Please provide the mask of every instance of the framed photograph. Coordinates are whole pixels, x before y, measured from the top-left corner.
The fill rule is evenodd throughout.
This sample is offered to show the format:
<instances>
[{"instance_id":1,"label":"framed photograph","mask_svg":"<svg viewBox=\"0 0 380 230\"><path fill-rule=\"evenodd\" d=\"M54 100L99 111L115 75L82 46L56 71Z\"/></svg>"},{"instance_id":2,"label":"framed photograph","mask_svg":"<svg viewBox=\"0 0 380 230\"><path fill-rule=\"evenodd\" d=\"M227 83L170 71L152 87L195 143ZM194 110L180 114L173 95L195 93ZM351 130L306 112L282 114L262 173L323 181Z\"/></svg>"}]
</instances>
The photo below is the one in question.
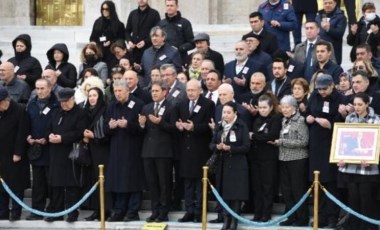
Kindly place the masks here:
<instances>
[{"instance_id":1,"label":"framed photograph","mask_svg":"<svg viewBox=\"0 0 380 230\"><path fill-rule=\"evenodd\" d=\"M330 163L338 163L341 159L346 163L351 163L360 164L362 160L364 160L371 164L379 164L380 140L380 125L355 123L334 123L333 137L331 146L330 159Z\"/></svg>"}]
</instances>

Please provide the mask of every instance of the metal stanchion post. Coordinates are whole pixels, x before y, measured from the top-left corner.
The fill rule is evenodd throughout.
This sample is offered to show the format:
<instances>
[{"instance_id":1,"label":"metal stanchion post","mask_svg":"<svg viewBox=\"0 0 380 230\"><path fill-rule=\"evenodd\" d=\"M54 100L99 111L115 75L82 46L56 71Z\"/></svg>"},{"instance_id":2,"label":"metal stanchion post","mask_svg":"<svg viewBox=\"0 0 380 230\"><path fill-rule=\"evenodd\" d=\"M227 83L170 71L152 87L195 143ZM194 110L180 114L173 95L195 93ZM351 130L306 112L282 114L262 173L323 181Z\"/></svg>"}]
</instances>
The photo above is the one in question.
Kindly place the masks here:
<instances>
[{"instance_id":1,"label":"metal stanchion post","mask_svg":"<svg viewBox=\"0 0 380 230\"><path fill-rule=\"evenodd\" d=\"M100 203L100 218L101 230L105 230L105 212L104 191L104 165L99 165L99 185Z\"/></svg>"},{"instance_id":2,"label":"metal stanchion post","mask_svg":"<svg viewBox=\"0 0 380 230\"><path fill-rule=\"evenodd\" d=\"M314 183L313 181L314 189L314 204L313 221L313 230L318 230L318 209L319 201L319 178L320 172L318 171L314 171Z\"/></svg>"},{"instance_id":3,"label":"metal stanchion post","mask_svg":"<svg viewBox=\"0 0 380 230\"><path fill-rule=\"evenodd\" d=\"M202 210L202 230L206 230L207 228L207 192L208 174L208 168L209 167L205 166L203 168L203 193Z\"/></svg>"}]
</instances>

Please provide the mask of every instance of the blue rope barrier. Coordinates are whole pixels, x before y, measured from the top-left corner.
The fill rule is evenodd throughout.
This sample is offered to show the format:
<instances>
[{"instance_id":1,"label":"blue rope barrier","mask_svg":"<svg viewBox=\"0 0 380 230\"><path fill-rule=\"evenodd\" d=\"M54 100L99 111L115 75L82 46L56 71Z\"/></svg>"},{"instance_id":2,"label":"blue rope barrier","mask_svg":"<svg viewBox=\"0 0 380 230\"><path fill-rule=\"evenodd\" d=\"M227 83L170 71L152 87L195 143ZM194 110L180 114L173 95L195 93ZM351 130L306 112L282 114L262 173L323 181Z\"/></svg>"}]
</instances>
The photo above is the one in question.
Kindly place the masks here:
<instances>
[{"instance_id":1,"label":"blue rope barrier","mask_svg":"<svg viewBox=\"0 0 380 230\"><path fill-rule=\"evenodd\" d=\"M343 203L339 200L333 195L324 188L322 186L322 189L328 198L338 205L339 206L344 210L349 213L365 221L375 225L380 225L380 220L376 220L365 216L355 211Z\"/></svg>"},{"instance_id":2,"label":"blue rope barrier","mask_svg":"<svg viewBox=\"0 0 380 230\"><path fill-rule=\"evenodd\" d=\"M267 222L255 222L244 218L240 216L235 212L228 206L215 188L210 184L211 188L212 191L218 201L228 213L229 213L241 223L253 226L262 227L266 227L273 226L292 215L306 200L309 196L311 192L311 188L305 193L301 199L297 202L295 206L291 208L288 212L283 215L276 218Z\"/></svg>"},{"instance_id":3,"label":"blue rope barrier","mask_svg":"<svg viewBox=\"0 0 380 230\"><path fill-rule=\"evenodd\" d=\"M68 209L65 210L60 212L54 213L49 213L34 209L29 207L18 198L12 191L3 179L0 178L1 183L6 192L10 195L10 197L26 210L31 212L37 215L48 217L58 217L66 215L79 208L89 197L96 189L99 183L100 182L96 182L90 190L74 205Z\"/></svg>"}]
</instances>

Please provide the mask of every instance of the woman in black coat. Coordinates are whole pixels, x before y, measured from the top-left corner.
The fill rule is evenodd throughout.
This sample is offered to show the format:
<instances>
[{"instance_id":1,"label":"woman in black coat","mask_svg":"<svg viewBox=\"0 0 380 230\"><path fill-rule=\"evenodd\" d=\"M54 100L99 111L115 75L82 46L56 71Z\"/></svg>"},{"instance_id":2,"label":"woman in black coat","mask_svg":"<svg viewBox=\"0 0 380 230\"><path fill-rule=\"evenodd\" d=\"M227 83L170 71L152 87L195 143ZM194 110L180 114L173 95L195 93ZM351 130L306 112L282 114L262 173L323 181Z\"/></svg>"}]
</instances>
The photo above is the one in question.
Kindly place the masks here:
<instances>
[{"instance_id":1,"label":"woman in black coat","mask_svg":"<svg viewBox=\"0 0 380 230\"><path fill-rule=\"evenodd\" d=\"M28 84L31 89L35 89L35 81L41 77L42 69L40 62L35 57L31 56L31 51L32 47L31 38L28 34L21 34L12 41L12 45L15 53L15 57L10 58L8 61L12 63L15 67L15 74L18 79L24 80Z\"/></svg>"},{"instance_id":2,"label":"woman in black coat","mask_svg":"<svg viewBox=\"0 0 380 230\"><path fill-rule=\"evenodd\" d=\"M248 129L244 123L239 119L237 119L237 111L236 104L232 102L227 102L223 107L223 120L215 130L214 136L210 145L210 149L219 155L219 159L216 178L217 187L223 198L236 213L240 213L240 208L242 200L248 200L249 193L248 174L249 176L248 165L246 155L248 153L250 144ZM237 229L237 221L234 217L231 221L231 216L224 210L224 223L222 229Z\"/></svg>"},{"instance_id":3,"label":"woman in black coat","mask_svg":"<svg viewBox=\"0 0 380 230\"><path fill-rule=\"evenodd\" d=\"M49 62L45 69L51 69L55 71L57 76L57 84L63 87L66 87L75 88L77 81L77 72L76 67L72 64L68 62L69 56L69 52L67 47L66 44L62 43L57 43L52 47L48 50L46 54Z\"/></svg>"},{"instance_id":4,"label":"woman in black coat","mask_svg":"<svg viewBox=\"0 0 380 230\"><path fill-rule=\"evenodd\" d=\"M252 175L253 175L252 181L254 190L254 199L255 215L253 220L256 221L266 222L270 220L271 216L276 179L278 168L278 155L279 151L278 147L271 144L268 142L278 139L282 125L281 123L282 119L278 113L277 105L278 107L277 99L272 94L264 94L258 98L258 108L259 112L254 122L252 132L252 142L251 151L249 155L253 162L251 167L253 171Z\"/></svg>"},{"instance_id":5,"label":"woman in black coat","mask_svg":"<svg viewBox=\"0 0 380 230\"><path fill-rule=\"evenodd\" d=\"M56 111L52 114L52 118L49 130L49 137L48 137L50 145L49 156L49 179L52 189L52 193L50 202L51 212L58 212L71 207L79 200L80 188L78 175L80 174L79 166L75 165L68 157L73 148L73 144L78 142L82 139L83 135L82 135L87 123L86 113L79 106L75 104L74 95L75 90L68 88L64 88L59 93L59 99L61 108ZM76 210L68 214L66 221L71 222L77 221L79 212ZM44 220L50 222L63 219L60 217L49 217Z\"/></svg>"},{"instance_id":6,"label":"woman in black coat","mask_svg":"<svg viewBox=\"0 0 380 230\"><path fill-rule=\"evenodd\" d=\"M104 115L106 108L106 104L104 100L104 95L101 89L95 87L88 90L88 102L85 106L85 111L87 112L89 124L84 131L83 136L83 142L88 144L90 154L91 154L92 163L91 166L91 186L98 180L99 171L98 166L103 165L106 167L108 163L109 153L109 142L104 132ZM94 210L94 211L90 216L84 219L89 221L91 220L100 219L99 194L97 189L95 193L94 192L90 205ZM110 196L106 196L106 215L109 214Z\"/></svg>"},{"instance_id":7,"label":"woman in black coat","mask_svg":"<svg viewBox=\"0 0 380 230\"><path fill-rule=\"evenodd\" d=\"M114 2L110 1L104 1L101 5L100 11L101 15L98 19L95 20L92 31L90 37L90 42L95 42L101 50L103 54L103 62L107 63L108 69L112 69L112 62L113 56L110 49L112 43L119 39L125 40L125 34L124 25L119 19L116 10Z\"/></svg>"}]
</instances>

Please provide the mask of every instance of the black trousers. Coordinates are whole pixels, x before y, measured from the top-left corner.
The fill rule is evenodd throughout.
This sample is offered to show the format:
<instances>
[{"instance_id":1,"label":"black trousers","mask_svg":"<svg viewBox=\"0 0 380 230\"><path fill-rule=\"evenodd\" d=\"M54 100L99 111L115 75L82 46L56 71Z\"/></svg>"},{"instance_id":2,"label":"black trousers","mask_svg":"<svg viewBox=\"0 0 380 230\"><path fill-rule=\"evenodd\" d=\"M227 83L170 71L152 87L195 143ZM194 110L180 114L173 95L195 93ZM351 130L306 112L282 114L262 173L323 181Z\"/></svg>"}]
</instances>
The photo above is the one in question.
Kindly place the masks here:
<instances>
[{"instance_id":1,"label":"black trousers","mask_svg":"<svg viewBox=\"0 0 380 230\"><path fill-rule=\"evenodd\" d=\"M337 221L339 214L340 208L332 201L327 197L323 191L320 191L319 206L319 211L318 209L319 217L319 222L322 223L327 223L330 221ZM332 182L321 182L324 187L333 195L339 199L339 197L336 180Z\"/></svg>"},{"instance_id":2,"label":"black trousers","mask_svg":"<svg viewBox=\"0 0 380 230\"><path fill-rule=\"evenodd\" d=\"M180 162L179 160L175 160L173 161L174 171L174 179L172 189L172 205L175 206L179 206L181 205L181 201L184 196L184 183L183 178L180 177Z\"/></svg>"},{"instance_id":3,"label":"black trousers","mask_svg":"<svg viewBox=\"0 0 380 230\"><path fill-rule=\"evenodd\" d=\"M32 187L32 208L37 210L44 211L46 207L47 201L47 199L51 199L51 190L48 181L49 166L42 166L32 165L32 176L33 180ZM49 207L47 209L49 212Z\"/></svg>"},{"instance_id":4,"label":"black trousers","mask_svg":"<svg viewBox=\"0 0 380 230\"><path fill-rule=\"evenodd\" d=\"M192 214L199 215L201 214L202 200L202 187L201 178L185 178L184 181L184 188L185 208L186 212Z\"/></svg>"},{"instance_id":5,"label":"black trousers","mask_svg":"<svg viewBox=\"0 0 380 230\"><path fill-rule=\"evenodd\" d=\"M172 176L173 162L171 158L145 158L144 163L145 175L148 183L148 187L150 192L151 198L151 204L152 214L155 215L167 216L170 209L171 200L172 182Z\"/></svg>"},{"instance_id":6,"label":"black trousers","mask_svg":"<svg viewBox=\"0 0 380 230\"><path fill-rule=\"evenodd\" d=\"M138 216L138 212L140 208L141 204L141 192L129 192L127 193L112 193L112 197L113 205L112 209L113 215L124 216L127 214L128 217L133 217Z\"/></svg>"},{"instance_id":7,"label":"black trousers","mask_svg":"<svg viewBox=\"0 0 380 230\"><path fill-rule=\"evenodd\" d=\"M281 189L284 197L285 207L286 212L290 210L302 197L306 193L308 184L308 158L303 159L291 161L280 161L280 173L281 177L280 179ZM308 221L309 217L307 202L304 202L294 215L288 218L300 221Z\"/></svg>"},{"instance_id":8,"label":"black trousers","mask_svg":"<svg viewBox=\"0 0 380 230\"><path fill-rule=\"evenodd\" d=\"M255 160L252 167L253 173L253 182L252 180L254 191L254 202L255 216L260 217L271 217L272 209L273 205L274 189L276 181L277 171L277 160L266 160L268 161L260 160Z\"/></svg>"},{"instance_id":9,"label":"black trousers","mask_svg":"<svg viewBox=\"0 0 380 230\"><path fill-rule=\"evenodd\" d=\"M347 183L349 202L349 207L365 216L376 219L374 212L376 209L376 203L374 197L375 197L373 185L373 182L351 182ZM352 229L363 230L374 229L378 229L377 226L363 221L352 215L349 217L348 224Z\"/></svg>"},{"instance_id":10,"label":"black trousers","mask_svg":"<svg viewBox=\"0 0 380 230\"><path fill-rule=\"evenodd\" d=\"M49 208L51 209L51 212L58 212L62 211L71 207L79 201L80 197L80 187L73 186L61 187L55 187L55 186L51 188L52 193L51 194L51 199ZM75 210L68 214L68 216L78 217L79 213L78 210Z\"/></svg>"},{"instance_id":11,"label":"black trousers","mask_svg":"<svg viewBox=\"0 0 380 230\"><path fill-rule=\"evenodd\" d=\"M356 5L355 0L344 0L344 2L346 10L348 17L348 23L349 25L353 24L357 22L356 15ZM337 0L337 6L340 6L342 0Z\"/></svg>"},{"instance_id":12,"label":"black trousers","mask_svg":"<svg viewBox=\"0 0 380 230\"><path fill-rule=\"evenodd\" d=\"M4 191L0 192L0 217L8 217L10 212L12 216L21 216L22 207L15 201L12 199L10 199L10 197L7 192ZM24 197L24 191L13 191L14 194L22 201ZM10 203L10 201L12 201L12 205L11 208L9 207Z\"/></svg>"}]
</instances>

